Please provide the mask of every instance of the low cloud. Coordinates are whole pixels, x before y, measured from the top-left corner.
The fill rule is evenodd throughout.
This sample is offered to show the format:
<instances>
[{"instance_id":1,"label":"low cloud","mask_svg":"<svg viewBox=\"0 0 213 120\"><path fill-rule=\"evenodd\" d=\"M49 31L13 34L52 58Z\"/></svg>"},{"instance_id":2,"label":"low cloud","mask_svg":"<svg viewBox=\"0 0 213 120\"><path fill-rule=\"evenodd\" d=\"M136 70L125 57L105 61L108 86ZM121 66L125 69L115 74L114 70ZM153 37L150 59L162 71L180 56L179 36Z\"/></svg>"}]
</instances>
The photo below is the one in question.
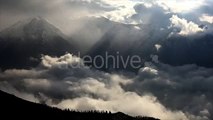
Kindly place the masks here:
<instances>
[{"instance_id":1,"label":"low cloud","mask_svg":"<svg viewBox=\"0 0 213 120\"><path fill-rule=\"evenodd\" d=\"M20 97L31 101L44 103L61 108L66 108L84 110L96 109L97 110L109 110L114 112L119 111L127 113L131 115L142 115L155 117L163 119L179 120L183 119L199 120L210 119L212 111L212 97L209 93L213 92L211 88L211 82L213 70L199 67L195 65L190 65L179 67L173 67L159 63L159 65L154 67L149 66L147 67L141 68L136 76L126 76L115 73L107 73L95 70L86 66L82 63L81 59L70 54L67 54L58 58L57 57L43 56L41 64L36 68L29 70L20 70L16 69L10 70L0 73L0 88L5 91L12 93ZM186 104L185 100L189 100Z\"/></svg>"},{"instance_id":2,"label":"low cloud","mask_svg":"<svg viewBox=\"0 0 213 120\"><path fill-rule=\"evenodd\" d=\"M213 71L212 69L202 68L204 67L199 67L195 65L189 65L174 67L172 66L159 63L158 66L152 67L147 67L141 68L137 77L134 81L134 85L130 86L133 91L138 91L142 94L150 93L157 97L160 101L162 103L166 106L172 109L177 109L177 108L181 109L184 113L190 113L194 115L197 115L196 119L211 119L213 110L212 112L213 102L212 104L213 96L209 93L213 92L211 87L212 83L213 76L212 78Z\"/></svg>"},{"instance_id":3,"label":"low cloud","mask_svg":"<svg viewBox=\"0 0 213 120\"><path fill-rule=\"evenodd\" d=\"M47 56L42 56L42 61L39 67L29 70L8 70L0 74L0 88L16 95L23 98L27 98L17 93L29 94L36 99L28 98L27 100L35 101L39 101L46 104L62 108L78 109L83 110L88 110L92 109L101 110L109 110L114 112L119 111L127 113L133 115L143 115L156 117L164 119L187 119L186 115L182 112L177 110L169 110L162 104L152 94L140 95L136 92L126 90L125 86L133 86L135 78L130 78L119 74L107 73L95 70L85 66L80 62L80 59L70 54L67 54L63 56L58 58ZM153 74L158 71L154 71L147 69L145 74L149 74L149 72L154 72ZM77 63L81 64L76 68L72 66Z\"/></svg>"}]
</instances>

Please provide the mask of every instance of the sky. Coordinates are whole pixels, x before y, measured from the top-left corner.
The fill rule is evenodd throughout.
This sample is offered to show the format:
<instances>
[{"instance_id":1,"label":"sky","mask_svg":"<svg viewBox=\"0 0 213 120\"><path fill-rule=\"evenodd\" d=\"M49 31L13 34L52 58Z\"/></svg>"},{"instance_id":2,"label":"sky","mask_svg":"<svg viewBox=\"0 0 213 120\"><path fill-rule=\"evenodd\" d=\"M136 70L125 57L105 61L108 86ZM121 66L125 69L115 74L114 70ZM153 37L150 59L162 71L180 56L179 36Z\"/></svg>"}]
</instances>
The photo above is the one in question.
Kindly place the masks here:
<instances>
[{"instance_id":1,"label":"sky","mask_svg":"<svg viewBox=\"0 0 213 120\"><path fill-rule=\"evenodd\" d=\"M98 42L110 39L111 45L106 49L113 50L117 49L126 54L146 52L149 54L157 54L154 58L146 63L134 73L123 71L116 72L112 71L108 72L94 69L85 65L82 58L68 53L57 57L49 55L43 55L39 58L41 60L38 66L28 69L9 69L4 71L0 71L0 89L30 101L43 103L64 109L66 108L84 110L89 110L93 109L100 110L109 110L113 112L120 111L132 115L139 115L150 116L166 120L208 120L213 119L213 91L212 87L213 83L213 63L211 62L213 49L212 35L213 27L213 0L111 0L11 0L0 0L0 32L18 21L37 16L41 16L58 28L67 36L77 40L83 47L86 51L90 49L95 45L102 45ZM76 64L80 64L79 69L71 66ZM144 49L139 45L145 42ZM149 46L151 43L153 48L146 50ZM97 47L105 49L105 45ZM102 50L98 48L98 53ZM103 17L107 19L98 19ZM91 17L95 19L87 19Z\"/></svg>"},{"instance_id":2,"label":"sky","mask_svg":"<svg viewBox=\"0 0 213 120\"><path fill-rule=\"evenodd\" d=\"M210 0L157 0L151 0L147 1L143 0L90 0L49 0L45 1L39 0L34 1L30 0L0 0L1 6L0 18L1 16L0 30L5 28L19 20L30 17L36 16L40 16L44 17L48 19L67 33L71 30L72 26L70 25L72 20L80 18L87 16L93 16L98 17L103 16L111 20L128 24L136 24L154 22L156 16L160 22L164 22L162 21L169 20L174 15L183 20L197 24L205 23L206 24L212 23L212 14L213 14L211 6L212 1Z\"/></svg>"}]
</instances>

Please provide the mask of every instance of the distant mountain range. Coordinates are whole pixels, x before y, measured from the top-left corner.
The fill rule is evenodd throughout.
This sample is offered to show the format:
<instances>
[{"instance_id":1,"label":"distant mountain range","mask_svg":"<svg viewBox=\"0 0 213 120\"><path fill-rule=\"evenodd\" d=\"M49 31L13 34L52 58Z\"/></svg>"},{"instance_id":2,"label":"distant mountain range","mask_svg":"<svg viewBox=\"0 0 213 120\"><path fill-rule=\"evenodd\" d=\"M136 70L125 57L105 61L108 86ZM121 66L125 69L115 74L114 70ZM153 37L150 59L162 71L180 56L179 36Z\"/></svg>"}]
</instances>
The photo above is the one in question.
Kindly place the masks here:
<instances>
[{"instance_id":1,"label":"distant mountain range","mask_svg":"<svg viewBox=\"0 0 213 120\"><path fill-rule=\"evenodd\" d=\"M18 22L12 26L0 32L0 68L4 70L11 68L29 68L37 66L40 62L41 55L44 54L54 56L60 56L67 52L75 54L80 51L82 55L88 55L94 57L98 55L105 57L106 51L110 55L116 56L118 52L120 56L126 59L129 56L139 55L144 61L151 61L150 55L158 55L159 60L164 63L172 65L176 65L195 64L206 67L213 67L213 37L210 33L204 34L200 34L193 36L182 36L177 34L171 35L173 28L161 28L148 24L140 24L136 25L130 24L124 24L111 21L105 18L85 18L82 27L68 37L65 35L57 28L46 20L40 17L36 17ZM128 63L127 68L120 67L118 69L138 72L138 69L132 68ZM102 70L111 70L111 66L103 66ZM156 45L160 45L160 49L156 49ZM108 65L111 65L110 60ZM97 61L98 64L101 61ZM143 65L145 63L139 63Z\"/></svg>"},{"instance_id":2,"label":"distant mountain range","mask_svg":"<svg viewBox=\"0 0 213 120\"><path fill-rule=\"evenodd\" d=\"M162 63L178 66L189 64L195 64L199 66L208 67L213 67L213 34L206 32L183 36L178 34L177 28L160 28L155 26L151 24L140 24L136 25L132 24L124 24L115 22L102 18L97 18L99 22L94 22L95 20L91 21L94 25L98 26L102 25L100 28L101 31L105 31L103 35L91 48L87 53L89 55L93 57L100 55L105 58L105 52L109 52L107 53L116 57L117 53L127 59L127 56L132 56L136 55L141 57L145 61L151 61L150 55L157 55L159 59ZM138 71L138 69L133 68L129 65L125 70L131 71ZM158 48L156 48L156 45L161 46ZM124 70L121 66L119 69ZM102 69L106 69L105 65ZM111 71L110 66L106 67L110 69ZM119 61L120 64L123 61ZM109 62L108 65L112 65Z\"/></svg>"},{"instance_id":3,"label":"distant mountain range","mask_svg":"<svg viewBox=\"0 0 213 120\"><path fill-rule=\"evenodd\" d=\"M0 96L1 100L0 101L0 105L1 117L4 117L8 119L12 118L19 119L42 119L46 118L50 119L51 118L56 119L60 119L83 120L160 120L158 119L157 119L149 117L132 117L123 113L119 112L118 113L104 112L93 111L81 112L67 110L63 110L56 108L49 107L45 105L29 102L21 99L9 94L2 91L0 91Z\"/></svg>"}]
</instances>

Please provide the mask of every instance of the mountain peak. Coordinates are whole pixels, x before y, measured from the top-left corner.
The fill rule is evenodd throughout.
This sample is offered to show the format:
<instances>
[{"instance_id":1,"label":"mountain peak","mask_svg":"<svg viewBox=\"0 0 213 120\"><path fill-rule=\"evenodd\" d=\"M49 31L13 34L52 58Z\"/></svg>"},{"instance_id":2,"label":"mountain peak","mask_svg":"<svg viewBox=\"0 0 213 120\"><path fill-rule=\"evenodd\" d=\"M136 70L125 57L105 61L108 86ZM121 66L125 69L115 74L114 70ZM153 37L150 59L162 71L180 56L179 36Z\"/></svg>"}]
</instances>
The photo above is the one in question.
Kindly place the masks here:
<instances>
[{"instance_id":1,"label":"mountain peak","mask_svg":"<svg viewBox=\"0 0 213 120\"><path fill-rule=\"evenodd\" d=\"M39 64L41 59L40 59L42 54L47 55L56 56L60 56L66 53L66 52L73 53L77 53L77 49L74 47L75 45L68 40L59 29L42 18L37 17L35 18L29 18L18 22L12 26L6 29L0 33L0 46L1 44L0 51L0 66L3 70L15 68L19 69L35 67Z\"/></svg>"},{"instance_id":2,"label":"mountain peak","mask_svg":"<svg viewBox=\"0 0 213 120\"><path fill-rule=\"evenodd\" d=\"M44 18L40 16L35 16L37 17L28 18L30 19L26 20L26 22L38 22L43 23L41 22L46 23L51 24L48 22L49 21Z\"/></svg>"},{"instance_id":3,"label":"mountain peak","mask_svg":"<svg viewBox=\"0 0 213 120\"><path fill-rule=\"evenodd\" d=\"M64 35L60 30L50 23L45 19L39 16L30 18L20 21L19 21L10 27L6 29L1 32L0 33L0 37L13 38L20 38L27 37L29 40L29 38L38 39L48 38L58 36L64 37Z\"/></svg>"},{"instance_id":4,"label":"mountain peak","mask_svg":"<svg viewBox=\"0 0 213 120\"><path fill-rule=\"evenodd\" d=\"M44 20L44 18L40 16L35 16L37 17L33 17L33 19L40 20Z\"/></svg>"}]
</instances>

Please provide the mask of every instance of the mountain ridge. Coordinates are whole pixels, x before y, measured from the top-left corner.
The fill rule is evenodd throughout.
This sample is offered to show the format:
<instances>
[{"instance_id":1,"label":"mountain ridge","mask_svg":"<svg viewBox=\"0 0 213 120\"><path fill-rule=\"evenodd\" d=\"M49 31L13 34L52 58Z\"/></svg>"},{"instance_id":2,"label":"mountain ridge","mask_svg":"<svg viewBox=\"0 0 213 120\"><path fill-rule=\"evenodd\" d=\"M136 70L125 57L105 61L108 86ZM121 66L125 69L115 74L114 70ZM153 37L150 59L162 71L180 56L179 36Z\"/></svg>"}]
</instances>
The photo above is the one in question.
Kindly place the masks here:
<instances>
[{"instance_id":1,"label":"mountain ridge","mask_svg":"<svg viewBox=\"0 0 213 120\"><path fill-rule=\"evenodd\" d=\"M72 120L100 120L98 119L105 120L160 120L155 118L149 117L132 117L121 112L113 113L105 111L92 111L82 112L71 110L63 110L56 108L52 107L48 107L48 106L36 103L29 102L16 97L13 95L7 93L0 90L0 99L1 97L0 107L1 115L7 117L5 118L10 118L14 117L15 114L16 118L25 119L29 119L29 115L30 117L39 118L46 118L63 119L72 118ZM11 116L6 116L9 114ZM24 115L27 114L26 116Z\"/></svg>"}]
</instances>

